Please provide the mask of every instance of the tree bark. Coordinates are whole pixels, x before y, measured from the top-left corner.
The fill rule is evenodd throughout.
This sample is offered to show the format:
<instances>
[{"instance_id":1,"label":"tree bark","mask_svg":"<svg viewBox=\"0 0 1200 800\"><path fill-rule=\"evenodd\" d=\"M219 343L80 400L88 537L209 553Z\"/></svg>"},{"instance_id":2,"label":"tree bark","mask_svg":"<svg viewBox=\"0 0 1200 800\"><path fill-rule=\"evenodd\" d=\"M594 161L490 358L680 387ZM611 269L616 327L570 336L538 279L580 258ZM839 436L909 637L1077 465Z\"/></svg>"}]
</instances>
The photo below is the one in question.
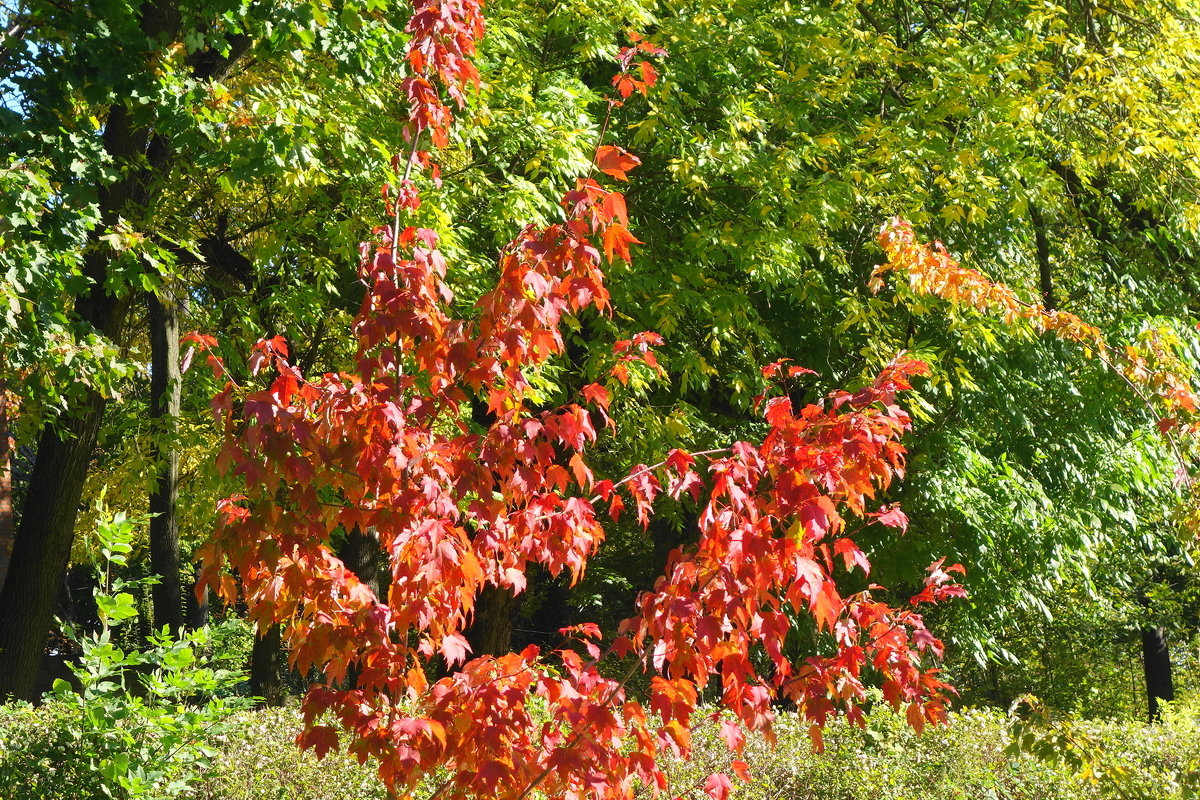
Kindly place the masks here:
<instances>
[{"instance_id":1,"label":"tree bark","mask_svg":"<svg viewBox=\"0 0 1200 800\"><path fill-rule=\"evenodd\" d=\"M1046 310L1055 311L1057 304L1054 289L1050 258L1049 245L1045 222L1037 206L1032 201L1029 205L1029 211L1034 233L1036 255L1039 273L1039 284L1042 303Z\"/></svg>"},{"instance_id":2,"label":"tree bark","mask_svg":"<svg viewBox=\"0 0 1200 800\"><path fill-rule=\"evenodd\" d=\"M377 537L372 533L363 531L356 526L348 534L337 550L336 555L360 580L377 593L381 570L382 549ZM347 672L346 680L347 688L356 688L359 674L359 666L356 662L351 664ZM386 594L380 600L386 602Z\"/></svg>"},{"instance_id":3,"label":"tree bark","mask_svg":"<svg viewBox=\"0 0 1200 800\"><path fill-rule=\"evenodd\" d=\"M473 622L464 634L471 646L473 656L490 655L501 655L511 651L514 622L523 602L524 595L514 595L510 589L488 586L480 592L476 599Z\"/></svg>"},{"instance_id":4,"label":"tree bark","mask_svg":"<svg viewBox=\"0 0 1200 800\"><path fill-rule=\"evenodd\" d=\"M187 625L189 629L198 629L208 624L210 616L210 597L208 587L200 587L197 592L197 584L195 580L187 594ZM201 571L201 567L197 563L195 573L197 580Z\"/></svg>"},{"instance_id":5,"label":"tree bark","mask_svg":"<svg viewBox=\"0 0 1200 800\"><path fill-rule=\"evenodd\" d=\"M153 617L156 630L166 626L175 634L184 627L184 608L181 589L177 510L179 459L176 443L181 401L181 385L179 367L179 328L178 305L174 299L150 293L148 297L151 350L151 387L150 410L157 468L155 485L149 499L149 509L152 514L149 530L151 571L159 576L159 583L153 587Z\"/></svg>"},{"instance_id":6,"label":"tree bark","mask_svg":"<svg viewBox=\"0 0 1200 800\"><path fill-rule=\"evenodd\" d=\"M274 623L256 639L251 653L250 676L251 693L263 699L265 705L273 707L283 706L285 695L279 664L282 647L282 627Z\"/></svg>"},{"instance_id":7,"label":"tree bark","mask_svg":"<svg viewBox=\"0 0 1200 800\"><path fill-rule=\"evenodd\" d=\"M1161 716L1161 703L1174 700L1174 690L1171 664L1165 627L1147 627L1142 629L1142 653L1148 703L1148 717L1150 722L1158 722Z\"/></svg>"},{"instance_id":8,"label":"tree bark","mask_svg":"<svg viewBox=\"0 0 1200 800\"><path fill-rule=\"evenodd\" d=\"M51 625L56 598L68 560L87 467L95 444L105 400L94 393L74 418L64 421L59 431L48 425L40 436L37 454L25 499L25 507L12 556L8 575L0 594L0 696L34 701L35 683Z\"/></svg>"},{"instance_id":9,"label":"tree bark","mask_svg":"<svg viewBox=\"0 0 1200 800\"><path fill-rule=\"evenodd\" d=\"M337 550L336 556L365 584L375 590L380 569L381 547L376 537L355 527L348 534Z\"/></svg>"},{"instance_id":10,"label":"tree bark","mask_svg":"<svg viewBox=\"0 0 1200 800\"><path fill-rule=\"evenodd\" d=\"M2 590L10 564L15 540L15 535L12 498L12 466L6 382L0 379L0 590Z\"/></svg>"}]
</instances>

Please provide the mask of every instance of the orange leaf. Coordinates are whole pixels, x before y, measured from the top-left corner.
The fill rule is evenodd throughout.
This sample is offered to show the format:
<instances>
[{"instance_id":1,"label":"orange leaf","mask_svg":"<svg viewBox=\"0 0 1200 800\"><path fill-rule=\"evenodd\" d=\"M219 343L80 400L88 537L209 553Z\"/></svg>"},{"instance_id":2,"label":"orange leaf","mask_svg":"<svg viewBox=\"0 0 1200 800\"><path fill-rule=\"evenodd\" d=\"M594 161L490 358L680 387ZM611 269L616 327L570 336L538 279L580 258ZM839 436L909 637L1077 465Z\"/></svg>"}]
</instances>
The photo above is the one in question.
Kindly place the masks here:
<instances>
[{"instance_id":1,"label":"orange leaf","mask_svg":"<svg viewBox=\"0 0 1200 800\"><path fill-rule=\"evenodd\" d=\"M602 172L622 181L628 181L626 173L640 164L640 160L621 147L610 145L603 145L596 149L596 165Z\"/></svg>"},{"instance_id":2,"label":"orange leaf","mask_svg":"<svg viewBox=\"0 0 1200 800\"><path fill-rule=\"evenodd\" d=\"M610 263L614 261L614 254L627 262L631 261L629 245L643 243L635 237L622 225L613 222L605 231L603 235L603 243L606 256Z\"/></svg>"}]
</instances>

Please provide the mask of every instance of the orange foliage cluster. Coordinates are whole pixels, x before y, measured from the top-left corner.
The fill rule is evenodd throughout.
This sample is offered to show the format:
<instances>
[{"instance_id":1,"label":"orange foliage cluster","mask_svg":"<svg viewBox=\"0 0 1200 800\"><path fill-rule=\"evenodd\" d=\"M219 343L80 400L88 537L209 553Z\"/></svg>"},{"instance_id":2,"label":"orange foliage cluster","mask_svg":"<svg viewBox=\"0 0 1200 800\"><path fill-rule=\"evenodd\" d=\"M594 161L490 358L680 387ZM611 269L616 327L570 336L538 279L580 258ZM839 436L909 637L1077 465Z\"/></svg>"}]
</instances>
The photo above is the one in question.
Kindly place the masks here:
<instances>
[{"instance_id":1,"label":"orange foliage cluster","mask_svg":"<svg viewBox=\"0 0 1200 800\"><path fill-rule=\"evenodd\" d=\"M909 222L896 218L882 228L879 241L888 261L875 269L869 285L874 292L883 287L883 276L890 272L897 272L906 278L911 289L920 294L931 295L981 311L999 311L1007 323L1026 321L1040 332L1048 332L1083 346L1086 354L1099 356L1110 368L1125 379L1159 418L1158 427L1165 434L1180 426L1181 418L1188 420L1183 430L1191 435L1200 434L1200 420L1195 419L1200 400L1190 381L1190 369L1182 362L1159 332L1151 331L1142 337L1141 347L1126 346L1118 348L1108 344L1100 330L1071 313L1047 309L1038 304L1024 301L1008 286L993 282L978 271L962 267L949 255L941 242L919 243ZM1150 402L1151 396L1157 400L1157 406Z\"/></svg>"}]
</instances>

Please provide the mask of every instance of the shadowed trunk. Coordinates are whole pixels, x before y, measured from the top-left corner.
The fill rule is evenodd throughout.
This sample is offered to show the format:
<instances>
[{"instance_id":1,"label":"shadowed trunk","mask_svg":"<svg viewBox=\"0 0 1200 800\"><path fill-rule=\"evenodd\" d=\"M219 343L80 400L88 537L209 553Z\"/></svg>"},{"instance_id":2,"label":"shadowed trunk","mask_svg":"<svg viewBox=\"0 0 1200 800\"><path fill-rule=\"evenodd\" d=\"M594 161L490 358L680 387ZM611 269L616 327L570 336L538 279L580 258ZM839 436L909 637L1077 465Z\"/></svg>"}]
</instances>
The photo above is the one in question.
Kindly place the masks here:
<instances>
[{"instance_id":1,"label":"shadowed trunk","mask_svg":"<svg viewBox=\"0 0 1200 800\"><path fill-rule=\"evenodd\" d=\"M1148 717L1151 722L1159 721L1161 714L1161 703L1174 700L1174 689L1171 664L1165 628L1159 627L1148 627L1142 629L1142 655L1148 702Z\"/></svg>"},{"instance_id":2,"label":"shadowed trunk","mask_svg":"<svg viewBox=\"0 0 1200 800\"><path fill-rule=\"evenodd\" d=\"M1036 205L1031 202L1028 207L1034 233L1036 256L1039 273L1039 287L1043 305L1047 311L1053 311L1057 308L1050 259L1049 243L1045 221Z\"/></svg>"},{"instance_id":3,"label":"shadowed trunk","mask_svg":"<svg viewBox=\"0 0 1200 800\"><path fill-rule=\"evenodd\" d=\"M48 425L41 434L24 506L28 511L22 515L7 579L0 593L0 659L5 667L0 670L0 696L34 701L35 682L51 626L55 602L70 553L76 517L82 494L87 467L95 444L105 401L93 393L76 417L64 421L58 431Z\"/></svg>"},{"instance_id":4,"label":"shadowed trunk","mask_svg":"<svg viewBox=\"0 0 1200 800\"><path fill-rule=\"evenodd\" d=\"M6 397L7 387L6 383L0 379L0 590L2 590L9 567L13 551L15 535L12 500L12 474L11 441L9 431L8 406Z\"/></svg>"},{"instance_id":5,"label":"shadowed trunk","mask_svg":"<svg viewBox=\"0 0 1200 800\"><path fill-rule=\"evenodd\" d=\"M162 298L152 293L147 295L152 359L150 408L157 473L154 489L149 499L149 509L152 514L149 530L151 571L159 576L159 583L153 587L153 617L156 630L165 626L176 633L184 627L184 605L181 591L177 510L179 465L179 455L176 446L181 400L181 385L179 369L179 321L177 304L171 297Z\"/></svg>"},{"instance_id":6,"label":"shadowed trunk","mask_svg":"<svg viewBox=\"0 0 1200 800\"><path fill-rule=\"evenodd\" d=\"M282 651L282 627L275 623L256 639L251 653L250 676L251 694L261 697L267 706L278 707L283 706L285 694L279 665Z\"/></svg>"},{"instance_id":7,"label":"shadowed trunk","mask_svg":"<svg viewBox=\"0 0 1200 800\"><path fill-rule=\"evenodd\" d=\"M37 672L52 623L55 596L67 564L86 475L106 406L106 399L86 387L69 415L45 425L39 437L36 457L23 507L37 513L23 513L16 535L9 572L0 595L0 698L34 699ZM136 120L124 100L108 107L100 142L106 154L120 169L120 178L97 187L99 222L92 231L81 266L90 287L75 300L75 314L110 342L120 343L130 301L128 295L109 295L111 250L101 239L120 219L139 226L148 219L151 202L169 174L173 151L167 136ZM147 44L178 40L181 21L178 5L172 0L141 3L139 27L145 38L130 50L128 62L112 68L142 71L149 68ZM195 79L220 78L251 46L248 36L229 36L227 53L205 50L188 55Z\"/></svg>"},{"instance_id":8,"label":"shadowed trunk","mask_svg":"<svg viewBox=\"0 0 1200 800\"><path fill-rule=\"evenodd\" d=\"M360 580L374 590L380 570L381 548L377 538L373 534L363 532L356 526L346 537L337 550L336 555Z\"/></svg>"},{"instance_id":9,"label":"shadowed trunk","mask_svg":"<svg viewBox=\"0 0 1200 800\"><path fill-rule=\"evenodd\" d=\"M384 571L380 569L382 554L382 549L375 535L361 531L358 527L354 527L348 534L338 549L336 555L360 580L374 591L378 591L377 587L379 575ZM357 687L359 672L358 663L352 663L347 672L347 688Z\"/></svg>"},{"instance_id":10,"label":"shadowed trunk","mask_svg":"<svg viewBox=\"0 0 1200 800\"><path fill-rule=\"evenodd\" d=\"M191 589L187 594L187 625L189 629L198 629L209 623L210 613L210 594L207 587L201 587L197 595L197 582L193 581L191 585ZM195 573L197 580L202 568L198 563L195 568Z\"/></svg>"},{"instance_id":11,"label":"shadowed trunk","mask_svg":"<svg viewBox=\"0 0 1200 800\"><path fill-rule=\"evenodd\" d=\"M492 655L500 655L511 652L514 622L523 602L524 594L514 596L510 589L488 586L482 590L476 600L474 618L465 635L472 648L471 656Z\"/></svg>"}]
</instances>

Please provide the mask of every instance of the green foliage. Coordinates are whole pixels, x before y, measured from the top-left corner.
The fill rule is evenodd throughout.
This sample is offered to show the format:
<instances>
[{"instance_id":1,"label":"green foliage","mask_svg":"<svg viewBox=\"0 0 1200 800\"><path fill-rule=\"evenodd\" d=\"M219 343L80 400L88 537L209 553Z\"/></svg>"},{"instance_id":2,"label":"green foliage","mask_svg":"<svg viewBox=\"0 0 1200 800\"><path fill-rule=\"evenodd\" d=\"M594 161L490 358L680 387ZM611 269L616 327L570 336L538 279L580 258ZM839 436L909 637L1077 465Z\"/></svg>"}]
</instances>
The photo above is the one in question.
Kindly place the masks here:
<instances>
[{"instance_id":1,"label":"green foliage","mask_svg":"<svg viewBox=\"0 0 1200 800\"><path fill-rule=\"evenodd\" d=\"M1127 740L1128 732L1115 725L1091 726L1053 713L1036 696L1026 695L1015 702L1010 710L1008 726L1009 743L1005 751L1011 758L1027 754L1043 763L1064 769L1100 796L1132 800L1194 799L1200 796L1200 739L1197 735L1197 708L1183 704L1168 705L1162 724L1150 726L1134 741Z\"/></svg>"},{"instance_id":2,"label":"green foliage","mask_svg":"<svg viewBox=\"0 0 1200 800\"><path fill-rule=\"evenodd\" d=\"M1054 757L1044 760L1030 753L1011 749L1010 719L1000 710L967 710L951 715L951 724L915 734L901 716L879 706L868 715L865 729L834 721L824 734L825 752L815 754L806 728L785 712L779 715L775 746L750 739L742 756L752 778L746 784L732 778L734 800L1121 800L1119 788ZM291 746L300 725L300 713L285 708L239 713L237 728L221 738L219 759L204 777L196 795L203 800L317 800L332 797L384 798L383 788L371 769L342 754L331 754L324 762ZM1131 780L1151 793L1123 795L1130 800L1190 800L1197 775L1192 764L1200 759L1200 737L1196 707L1178 703L1160 725L1072 722L1072 730L1091 741L1098 760L1122 767ZM694 738L694 759L671 767L671 796L701 799L703 782L715 770L733 774L728 750L714 724L700 727Z\"/></svg>"},{"instance_id":3,"label":"green foliage","mask_svg":"<svg viewBox=\"0 0 1200 800\"><path fill-rule=\"evenodd\" d=\"M197 800L326 800L330 798L360 798L364 800L386 800L386 791L373 766L360 764L344 753L331 753L320 762L311 751L302 751L293 743L301 728L301 716L293 709L267 708L257 711L240 713L232 720L235 724L218 738L220 754L211 769L205 772L196 790Z\"/></svg>"},{"instance_id":4,"label":"green foliage","mask_svg":"<svg viewBox=\"0 0 1200 800\"><path fill-rule=\"evenodd\" d=\"M740 800L785 798L789 800L1080 800L1192 798L1182 786L1195 779L1193 762L1200 757L1200 736L1195 709L1181 711L1161 726L1120 723L1075 723L1075 729L1094 738L1098 760L1124 764L1131 781L1146 787L1157 787L1157 793L1124 796L1115 784L1081 776L1071 765L1052 759L1046 761L1024 752L1009 749L1008 718L999 710L966 710L951 715L950 724L917 734L908 728L902 716L881 705L870 712L864 729L839 721L824 731L825 752L814 754L806 727L784 714L777 727L778 741L774 747L749 739L742 757L753 779L743 786L735 779L732 797ZM731 760L713 725L705 736L697 736L694 762L680 764L672 776L672 791L686 798L701 798L700 786L713 770L724 770L732 776Z\"/></svg>"},{"instance_id":5,"label":"green foliage","mask_svg":"<svg viewBox=\"0 0 1200 800\"><path fill-rule=\"evenodd\" d=\"M70 664L76 682L58 679L40 709L22 703L3 707L4 748L0 749L0 796L14 800L92 800L161 800L188 795L218 754L213 745L217 736L231 728L233 713L250 705L250 699L233 695L234 688L242 679L240 672L225 667L239 648L235 647L245 623L233 621L173 637L166 628L150 636L140 650L125 650L115 643L112 629L137 617L138 611L133 596L122 590L131 584L117 580L95 593L102 626L100 632L75 636L82 651L78 664ZM107 585L111 566L125 564L135 524L120 513L105 521L98 530L99 567Z\"/></svg>"}]
</instances>

